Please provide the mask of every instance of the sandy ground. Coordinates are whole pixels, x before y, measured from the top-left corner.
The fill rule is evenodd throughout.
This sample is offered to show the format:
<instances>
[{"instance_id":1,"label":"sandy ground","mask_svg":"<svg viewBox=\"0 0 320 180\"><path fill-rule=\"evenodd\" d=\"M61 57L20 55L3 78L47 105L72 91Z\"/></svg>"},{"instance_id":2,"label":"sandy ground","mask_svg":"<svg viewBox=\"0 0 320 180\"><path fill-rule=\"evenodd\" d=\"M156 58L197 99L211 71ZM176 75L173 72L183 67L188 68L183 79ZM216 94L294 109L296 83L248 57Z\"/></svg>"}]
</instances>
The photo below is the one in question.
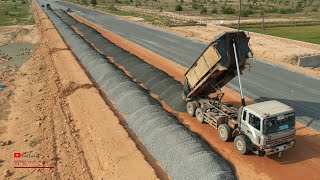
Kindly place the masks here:
<instances>
[{"instance_id":1,"label":"sandy ground","mask_svg":"<svg viewBox=\"0 0 320 180\"><path fill-rule=\"evenodd\" d=\"M309 74L320 76L320 68L305 68L296 66L298 61L298 57L313 55L320 55L320 50L311 48L303 47L298 45L290 44L273 39L257 35L254 33L249 33L250 38L251 36L250 42L253 52L255 58L269 61L287 66L291 69L298 71L302 71ZM212 25L208 25L207 27L199 26L181 27L177 27L163 28L177 33L187 37L198 39L207 42L211 42L214 37L219 34L226 31L234 31L234 29L229 28L220 26Z\"/></svg>"},{"instance_id":2,"label":"sandy ground","mask_svg":"<svg viewBox=\"0 0 320 180\"><path fill-rule=\"evenodd\" d=\"M16 36L33 39L38 38L36 50L32 57L20 68L0 67L0 81L8 86L0 91L0 152L0 169L2 179L128 179L158 179L162 174L156 168L156 162L152 162L144 152L140 151L139 141L132 138L129 131L121 123L115 111L107 104L79 64L47 18L45 14L37 9L37 26L27 34L16 34ZM17 41L9 37L8 41L3 39L4 44ZM19 156L19 153L23 156L15 159L14 155ZM32 167L30 168L14 168L16 167ZM0 36L5 37L11 34L6 32L6 36ZM39 32L34 34L30 32Z\"/></svg>"},{"instance_id":3,"label":"sandy ground","mask_svg":"<svg viewBox=\"0 0 320 180\"><path fill-rule=\"evenodd\" d=\"M200 124L186 113L180 113L170 109L167 105L162 102L165 108L179 118L189 129L198 134L209 143L213 148L219 152L234 165L237 174L240 179L299 179L303 178L312 179L319 179L320 175L320 133L297 122L297 145L293 148L283 153L281 159L275 155L267 157L260 157L253 155L242 156L237 153L233 146L233 142L222 142L219 138L215 129L207 124ZM93 27L114 43L136 55L147 62L163 70L176 79L182 82L184 73L187 69L148 50L121 37L93 23L73 14L74 17L81 22L84 22ZM239 94L227 88L223 88L223 92L226 93L224 101L234 103L240 105L239 98ZM249 103L253 103L250 99L246 98Z\"/></svg>"},{"instance_id":4,"label":"sandy ground","mask_svg":"<svg viewBox=\"0 0 320 180\"><path fill-rule=\"evenodd\" d=\"M8 44L10 41L10 43L19 42L26 42L33 43L33 44L39 41L40 36L38 36L39 33L37 28L35 28L35 25L26 25L24 26L20 25L17 25L13 26L4 26L0 27L0 46L2 46Z\"/></svg>"}]
</instances>

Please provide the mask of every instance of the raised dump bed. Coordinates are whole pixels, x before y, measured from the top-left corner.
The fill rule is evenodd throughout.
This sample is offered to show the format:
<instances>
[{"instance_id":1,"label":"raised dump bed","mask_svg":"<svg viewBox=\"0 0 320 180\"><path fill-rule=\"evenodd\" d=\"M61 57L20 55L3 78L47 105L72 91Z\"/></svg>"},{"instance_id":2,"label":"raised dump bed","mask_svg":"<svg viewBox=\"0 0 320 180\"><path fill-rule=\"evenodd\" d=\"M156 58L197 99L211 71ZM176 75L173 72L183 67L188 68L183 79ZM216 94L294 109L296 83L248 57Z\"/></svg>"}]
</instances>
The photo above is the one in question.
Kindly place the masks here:
<instances>
[{"instance_id":1,"label":"raised dump bed","mask_svg":"<svg viewBox=\"0 0 320 180\"><path fill-rule=\"evenodd\" d=\"M246 66L246 61L249 57L251 50L248 44L249 39L244 32L225 32L215 37L213 41L208 46L194 63L185 74L184 93L184 98L193 98L200 95L205 96L216 92L227 83L236 76L236 67L235 54L233 50L233 43L235 43L238 56L239 66L241 72Z\"/></svg>"}]
</instances>

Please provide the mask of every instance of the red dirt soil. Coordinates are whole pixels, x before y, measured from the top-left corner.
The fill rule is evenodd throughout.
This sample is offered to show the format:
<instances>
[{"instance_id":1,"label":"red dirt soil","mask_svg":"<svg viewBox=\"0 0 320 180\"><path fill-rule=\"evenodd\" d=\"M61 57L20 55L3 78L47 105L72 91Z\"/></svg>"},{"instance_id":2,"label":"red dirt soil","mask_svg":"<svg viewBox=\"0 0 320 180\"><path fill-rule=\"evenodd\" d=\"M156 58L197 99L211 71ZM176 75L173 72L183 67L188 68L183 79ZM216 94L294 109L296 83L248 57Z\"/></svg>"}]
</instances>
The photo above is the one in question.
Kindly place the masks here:
<instances>
[{"instance_id":1,"label":"red dirt soil","mask_svg":"<svg viewBox=\"0 0 320 180\"><path fill-rule=\"evenodd\" d=\"M248 155L244 156L237 153L233 146L233 142L222 142L219 138L215 129L211 126L207 124L199 124L194 117L191 117L186 113L177 112L169 108L167 105L163 104L165 108L180 119L189 129L198 134L212 146L216 150L234 165L237 175L241 179L300 179L304 178L309 179L320 179L320 133L300 123L296 125L297 130L296 137L297 142L295 147L284 152L280 158L276 155L265 157L259 157L255 155ZM79 21L87 24L91 26L101 33L105 37L117 45L136 55L140 58L160 69L166 72L177 80L182 82L184 73L186 72L186 68L171 61L155 53L125 39L81 17L74 14L70 14ZM225 94L224 101L229 102L233 102L239 106L240 104L238 93L224 87L222 90ZM254 103L248 98L246 98L248 103Z\"/></svg>"}]
</instances>

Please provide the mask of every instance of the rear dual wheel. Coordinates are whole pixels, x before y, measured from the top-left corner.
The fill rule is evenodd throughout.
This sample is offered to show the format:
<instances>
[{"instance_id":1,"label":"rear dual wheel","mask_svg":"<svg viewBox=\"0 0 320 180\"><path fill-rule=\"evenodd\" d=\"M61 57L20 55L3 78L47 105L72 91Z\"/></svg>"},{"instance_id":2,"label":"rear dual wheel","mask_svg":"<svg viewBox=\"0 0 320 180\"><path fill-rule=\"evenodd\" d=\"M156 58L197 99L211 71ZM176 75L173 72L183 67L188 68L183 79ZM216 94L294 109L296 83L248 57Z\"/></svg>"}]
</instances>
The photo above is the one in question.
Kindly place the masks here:
<instances>
[{"instance_id":1,"label":"rear dual wheel","mask_svg":"<svg viewBox=\"0 0 320 180\"><path fill-rule=\"evenodd\" d=\"M202 108L197 108L195 114L196 118L198 122L203 123L204 121L204 113Z\"/></svg>"},{"instance_id":2,"label":"rear dual wheel","mask_svg":"<svg viewBox=\"0 0 320 180\"><path fill-rule=\"evenodd\" d=\"M196 109L200 107L199 103L196 101L191 101L187 103L187 111L189 115L194 116L195 116Z\"/></svg>"}]
</instances>

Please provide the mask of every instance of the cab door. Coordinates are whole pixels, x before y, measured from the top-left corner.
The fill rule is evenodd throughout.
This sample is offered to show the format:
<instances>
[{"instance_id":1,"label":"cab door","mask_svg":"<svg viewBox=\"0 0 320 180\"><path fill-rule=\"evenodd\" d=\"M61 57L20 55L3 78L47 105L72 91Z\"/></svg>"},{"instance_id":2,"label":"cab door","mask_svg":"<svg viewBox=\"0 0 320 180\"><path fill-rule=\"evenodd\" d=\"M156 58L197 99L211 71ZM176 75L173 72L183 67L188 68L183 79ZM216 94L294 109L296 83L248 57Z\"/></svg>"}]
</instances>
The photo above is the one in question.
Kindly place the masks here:
<instances>
[{"instance_id":1,"label":"cab door","mask_svg":"<svg viewBox=\"0 0 320 180\"><path fill-rule=\"evenodd\" d=\"M247 122L251 132L251 136L252 134L251 140L254 144L259 145L260 143L260 139L262 132L261 134L262 128L262 120L257 116L252 113L248 113L248 120Z\"/></svg>"},{"instance_id":2,"label":"cab door","mask_svg":"<svg viewBox=\"0 0 320 180\"><path fill-rule=\"evenodd\" d=\"M262 126L262 122L260 118L256 116L251 112L245 109L244 108L242 115L241 122L241 126L242 132L246 134L249 139L255 144L260 144L260 137Z\"/></svg>"},{"instance_id":3,"label":"cab door","mask_svg":"<svg viewBox=\"0 0 320 180\"><path fill-rule=\"evenodd\" d=\"M249 137L251 138L250 135L251 135L250 133L250 129L248 121L248 113L246 109L243 109L241 120L241 131Z\"/></svg>"}]
</instances>

